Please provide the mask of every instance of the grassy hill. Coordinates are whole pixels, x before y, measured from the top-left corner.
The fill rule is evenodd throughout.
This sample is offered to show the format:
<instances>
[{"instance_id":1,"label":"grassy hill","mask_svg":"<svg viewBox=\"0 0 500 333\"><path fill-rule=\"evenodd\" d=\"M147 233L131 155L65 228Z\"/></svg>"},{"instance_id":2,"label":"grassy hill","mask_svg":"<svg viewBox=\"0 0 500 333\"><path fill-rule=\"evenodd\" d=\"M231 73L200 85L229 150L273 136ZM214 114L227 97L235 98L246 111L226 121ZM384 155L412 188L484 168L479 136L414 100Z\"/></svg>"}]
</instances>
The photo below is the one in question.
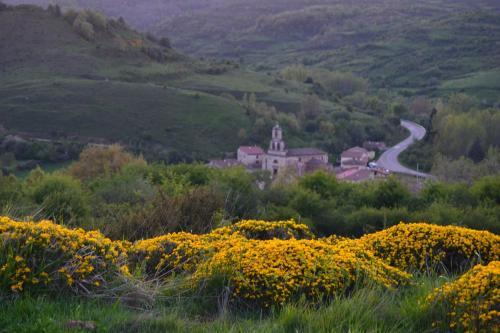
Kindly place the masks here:
<instances>
[{"instance_id":1,"label":"grassy hill","mask_svg":"<svg viewBox=\"0 0 500 333\"><path fill-rule=\"evenodd\" d=\"M104 18L107 24L101 29L94 27L94 35L87 39L70 22L73 18L36 7L26 6L4 8L0 12L0 44L9 46L0 48L0 123L10 131L26 133L41 138L67 137L85 141L119 141L145 148L158 147L167 151L184 152L192 158L205 158L235 149L238 144L238 129L250 130L251 123L242 106L235 99L219 96L224 92L242 96L245 92L260 92L269 100L283 101L298 104L299 95L280 96L281 87L275 89L269 77L241 71L232 64L200 62L188 58L168 47L162 46L153 38L149 39L131 29L123 22Z\"/></svg>"},{"instance_id":2,"label":"grassy hill","mask_svg":"<svg viewBox=\"0 0 500 333\"><path fill-rule=\"evenodd\" d=\"M496 85L500 64L498 59L500 28L500 2L493 0L425 0L416 2L409 0L344 1L340 0L275 0L271 1L257 0L250 4L243 0L175 0L171 1L151 0L139 2L124 0L98 1L94 0L6 0L12 3L29 2L44 5L55 2L66 8L92 8L115 17L122 16L136 28L171 38L174 46L189 54L207 57L234 59L246 66L264 72L280 69L286 65L301 63L305 65L342 71L352 71L371 80L376 87L396 89L406 95L442 95L450 93L465 92L494 103L500 99ZM467 78L484 75L490 78L479 86Z\"/></svg>"},{"instance_id":3,"label":"grassy hill","mask_svg":"<svg viewBox=\"0 0 500 333\"><path fill-rule=\"evenodd\" d=\"M498 56L500 32L500 5L493 1L422 1L418 2L389 0L344 2L340 1L277 1L257 1L248 7L245 1L227 1L222 5L187 13L183 16L167 19L156 27L155 32L159 35L170 33L175 45L189 53L239 59L255 68L267 70L280 68L287 64L301 63L305 65L344 71L351 71L368 78L379 87L395 88L407 94L439 94L465 90L481 97L485 96L472 86L456 88L447 82L491 71L494 77L500 65ZM495 90L495 86L483 85L482 89ZM498 94L488 94L490 98L499 99Z\"/></svg>"},{"instance_id":4,"label":"grassy hill","mask_svg":"<svg viewBox=\"0 0 500 333\"><path fill-rule=\"evenodd\" d=\"M185 72L203 71L203 67L172 50L146 38L118 21L108 20L105 29L95 31L95 36L88 41L69 23L67 18L37 7L22 6L0 11L0 44L9 46L0 49L0 69L2 73L0 87L0 117L3 125L11 131L26 132L40 137L61 136L128 142L140 141L144 144L162 144L168 149L185 150L202 156L232 149L237 133L233 128L247 128L250 124L241 107L235 103L221 97L147 82L147 75L143 75L141 80L131 80L130 76L138 76L154 67L159 67L164 75L180 76Z\"/></svg>"},{"instance_id":5,"label":"grassy hill","mask_svg":"<svg viewBox=\"0 0 500 333\"><path fill-rule=\"evenodd\" d=\"M45 139L67 139L85 142L121 142L153 157L175 155L190 159L205 159L234 151L239 144L267 144L270 129L276 121L284 121L289 146L315 145L336 154L346 147L373 138L372 131L390 141L399 136L396 124L377 114L351 108L346 116L347 105L334 96L324 95L319 101L323 114L312 123L293 125L300 114L304 97L317 91L314 84L284 79L271 73L261 73L244 69L236 62L223 60L194 60L170 47L168 40L142 34L132 29L121 19L115 20L91 11L66 11L62 13L55 7L44 9L29 4L15 7L3 6L0 12L0 44L10 46L0 49L0 122L8 131ZM258 102L267 104L252 114L242 99L254 93ZM320 123L335 122L341 119L338 130L327 135L318 131Z\"/></svg>"}]
</instances>

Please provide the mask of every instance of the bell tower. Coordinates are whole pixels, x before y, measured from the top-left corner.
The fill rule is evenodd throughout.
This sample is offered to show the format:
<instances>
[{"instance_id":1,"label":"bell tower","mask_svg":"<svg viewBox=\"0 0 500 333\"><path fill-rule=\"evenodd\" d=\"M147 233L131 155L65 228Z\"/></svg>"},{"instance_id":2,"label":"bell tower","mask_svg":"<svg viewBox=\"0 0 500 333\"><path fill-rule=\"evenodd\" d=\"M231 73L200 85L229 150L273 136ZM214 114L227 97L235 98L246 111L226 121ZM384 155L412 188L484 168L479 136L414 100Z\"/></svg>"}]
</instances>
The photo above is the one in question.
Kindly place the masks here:
<instances>
[{"instance_id":1,"label":"bell tower","mask_svg":"<svg viewBox=\"0 0 500 333\"><path fill-rule=\"evenodd\" d=\"M281 127L277 124L273 127L272 132L272 138L270 142L269 151L268 149L268 154L273 155L286 156L287 152L286 148L285 143L283 140L283 135Z\"/></svg>"}]
</instances>

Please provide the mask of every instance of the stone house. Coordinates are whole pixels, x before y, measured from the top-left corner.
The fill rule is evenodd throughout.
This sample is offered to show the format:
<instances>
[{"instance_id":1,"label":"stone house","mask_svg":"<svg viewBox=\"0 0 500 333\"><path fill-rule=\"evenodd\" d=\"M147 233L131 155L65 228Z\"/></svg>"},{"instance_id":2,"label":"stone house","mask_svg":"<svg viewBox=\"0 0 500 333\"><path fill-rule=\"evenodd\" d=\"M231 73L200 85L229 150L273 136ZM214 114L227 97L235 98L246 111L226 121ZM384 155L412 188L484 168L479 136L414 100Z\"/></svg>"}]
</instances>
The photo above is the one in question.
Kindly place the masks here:
<instances>
[{"instance_id":1,"label":"stone house","mask_svg":"<svg viewBox=\"0 0 500 333\"><path fill-rule=\"evenodd\" d=\"M375 153L373 151L369 151L364 148L358 147L353 147L341 153L341 168L344 169L357 168L362 167L366 167L369 161L375 157Z\"/></svg>"}]
</instances>

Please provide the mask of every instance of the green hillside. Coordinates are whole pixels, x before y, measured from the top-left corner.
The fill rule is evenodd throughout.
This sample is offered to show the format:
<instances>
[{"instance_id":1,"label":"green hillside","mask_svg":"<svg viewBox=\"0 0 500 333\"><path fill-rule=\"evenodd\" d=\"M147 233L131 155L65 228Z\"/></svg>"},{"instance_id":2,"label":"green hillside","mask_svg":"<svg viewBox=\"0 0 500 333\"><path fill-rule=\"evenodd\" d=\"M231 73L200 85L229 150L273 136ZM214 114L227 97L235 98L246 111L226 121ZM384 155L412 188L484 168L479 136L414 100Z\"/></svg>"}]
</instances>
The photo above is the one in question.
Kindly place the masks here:
<instances>
[{"instance_id":1,"label":"green hillside","mask_svg":"<svg viewBox=\"0 0 500 333\"><path fill-rule=\"evenodd\" d=\"M300 63L305 65L342 71L351 71L368 78L378 87L397 89L404 94L417 95L437 95L465 90L479 96L485 96L473 86L456 89L447 83L479 72L483 73L491 71L491 76L496 76L500 67L500 60L498 56L500 39L500 7L497 1L467 1L427 0L417 2L388 0L343 2L339 1L254 1L250 7L247 2L235 0L189 12L182 16L166 19L153 30L159 35L171 33L174 45L189 53L236 59L259 70L279 69L286 65ZM494 101L500 98L498 92L487 96ZM495 90L495 86L483 86L482 89Z\"/></svg>"},{"instance_id":2,"label":"green hillside","mask_svg":"<svg viewBox=\"0 0 500 333\"><path fill-rule=\"evenodd\" d=\"M144 80L130 80L135 72L143 73L156 66L161 68L162 72L176 77L185 72L194 72L203 68L169 48L147 39L120 22L107 19L106 27L100 30L95 28L95 36L89 41L70 25L67 18L36 7L22 6L0 11L0 44L10 46L1 49L0 119L3 125L11 131L28 133L44 138L52 135L76 137L85 140L103 139L113 141L118 140L126 143L140 141L144 144L161 144L166 148L180 151L185 150L202 156L232 149L237 133L233 128L248 128L249 122L241 107L235 103L221 97L149 83Z\"/></svg>"},{"instance_id":3,"label":"green hillside","mask_svg":"<svg viewBox=\"0 0 500 333\"><path fill-rule=\"evenodd\" d=\"M314 145L336 155L345 148L370 139L383 139L392 142L398 138L397 124L384 107L392 102L392 96L386 96L377 112L354 107L312 82L305 83L286 79L279 75L245 70L235 61L195 60L172 49L167 39L160 39L139 33L129 27L122 19L114 20L90 11L60 13L58 7L41 8L29 5L15 7L3 6L0 12L0 44L10 46L0 49L0 122L10 133L51 140L75 140L79 142L120 142L154 159L172 154L183 159L206 159L234 151L239 144L267 144L270 128L278 121L284 126L290 146ZM309 106L303 102L310 94L317 95ZM315 108L314 114L306 115L310 107Z\"/></svg>"}]
</instances>

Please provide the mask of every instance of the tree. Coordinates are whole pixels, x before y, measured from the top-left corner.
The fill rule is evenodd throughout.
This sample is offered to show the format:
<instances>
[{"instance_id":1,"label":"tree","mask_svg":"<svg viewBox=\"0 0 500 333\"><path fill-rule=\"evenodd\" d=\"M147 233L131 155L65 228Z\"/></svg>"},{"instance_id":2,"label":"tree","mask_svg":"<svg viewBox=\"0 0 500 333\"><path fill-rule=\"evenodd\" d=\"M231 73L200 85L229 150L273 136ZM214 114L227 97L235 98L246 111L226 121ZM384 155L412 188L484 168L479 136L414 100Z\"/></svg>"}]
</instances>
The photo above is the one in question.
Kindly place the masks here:
<instances>
[{"instance_id":1,"label":"tree","mask_svg":"<svg viewBox=\"0 0 500 333\"><path fill-rule=\"evenodd\" d=\"M480 162L481 161L485 158L485 152L482 146L481 142L477 137L476 139L470 148L467 154L468 157L476 163Z\"/></svg>"},{"instance_id":2,"label":"tree","mask_svg":"<svg viewBox=\"0 0 500 333\"><path fill-rule=\"evenodd\" d=\"M410 194L407 188L406 188L392 176L388 180L378 183L375 189L372 194L373 205L377 208L387 207L388 208L399 207L403 205L410 198Z\"/></svg>"},{"instance_id":3,"label":"tree","mask_svg":"<svg viewBox=\"0 0 500 333\"><path fill-rule=\"evenodd\" d=\"M313 120L320 116L322 112L322 108L318 96L317 96L313 94L309 94L304 96L301 102L301 108L300 115L303 121L304 120Z\"/></svg>"},{"instance_id":4,"label":"tree","mask_svg":"<svg viewBox=\"0 0 500 333\"><path fill-rule=\"evenodd\" d=\"M392 107L392 110L393 114L400 118L404 116L408 111L408 109L402 104L398 104L400 103L396 104L395 103Z\"/></svg>"},{"instance_id":5,"label":"tree","mask_svg":"<svg viewBox=\"0 0 500 333\"><path fill-rule=\"evenodd\" d=\"M409 109L410 113L411 113L415 115L430 115L433 109L433 105L431 101L430 100L423 96L417 96L412 102Z\"/></svg>"},{"instance_id":6,"label":"tree","mask_svg":"<svg viewBox=\"0 0 500 333\"><path fill-rule=\"evenodd\" d=\"M94 28L92 24L88 22L87 21L87 15L83 12L78 14L73 23L73 27L78 34L79 34L85 39L89 41L93 40L95 35Z\"/></svg>"},{"instance_id":7,"label":"tree","mask_svg":"<svg viewBox=\"0 0 500 333\"><path fill-rule=\"evenodd\" d=\"M322 171L319 171L312 174L307 175L300 179L299 186L303 188L316 193L320 195L322 199L331 199L337 194L339 189L339 185L337 181L335 176L326 173Z\"/></svg>"},{"instance_id":8,"label":"tree","mask_svg":"<svg viewBox=\"0 0 500 333\"><path fill-rule=\"evenodd\" d=\"M346 96L351 95L358 91L365 91L368 86L368 82L364 79L358 77L351 73L331 72L323 72L321 76L316 80L320 82L329 92L342 97Z\"/></svg>"},{"instance_id":9,"label":"tree","mask_svg":"<svg viewBox=\"0 0 500 333\"><path fill-rule=\"evenodd\" d=\"M488 205L500 205L500 176L488 176L490 177L485 177L478 181L472 186L471 191L477 198L481 203Z\"/></svg>"},{"instance_id":10,"label":"tree","mask_svg":"<svg viewBox=\"0 0 500 333\"><path fill-rule=\"evenodd\" d=\"M309 73L307 69L302 65L291 65L286 67L281 71L281 75L287 80L291 80L303 83L304 82L305 82L308 77Z\"/></svg>"},{"instance_id":11,"label":"tree","mask_svg":"<svg viewBox=\"0 0 500 333\"><path fill-rule=\"evenodd\" d=\"M246 141L247 137L248 137L247 132L244 128L240 128L239 132L238 133L238 138L240 142L242 142Z\"/></svg>"},{"instance_id":12,"label":"tree","mask_svg":"<svg viewBox=\"0 0 500 333\"><path fill-rule=\"evenodd\" d=\"M166 48L171 48L171 43L169 39L165 37L162 37L159 42L160 45Z\"/></svg>"},{"instance_id":13,"label":"tree","mask_svg":"<svg viewBox=\"0 0 500 333\"><path fill-rule=\"evenodd\" d=\"M142 167L146 166L145 160L141 157L137 157L125 151L125 149L119 145L116 144L108 146L89 146L81 153L78 161L72 164L68 171L70 175L83 181L91 180L104 175L116 173L128 165Z\"/></svg>"},{"instance_id":14,"label":"tree","mask_svg":"<svg viewBox=\"0 0 500 333\"><path fill-rule=\"evenodd\" d=\"M93 28L99 31L103 31L107 29L108 23L107 17L102 14L103 13L88 10L84 13L86 13L86 18L87 22L91 24Z\"/></svg>"}]
</instances>

